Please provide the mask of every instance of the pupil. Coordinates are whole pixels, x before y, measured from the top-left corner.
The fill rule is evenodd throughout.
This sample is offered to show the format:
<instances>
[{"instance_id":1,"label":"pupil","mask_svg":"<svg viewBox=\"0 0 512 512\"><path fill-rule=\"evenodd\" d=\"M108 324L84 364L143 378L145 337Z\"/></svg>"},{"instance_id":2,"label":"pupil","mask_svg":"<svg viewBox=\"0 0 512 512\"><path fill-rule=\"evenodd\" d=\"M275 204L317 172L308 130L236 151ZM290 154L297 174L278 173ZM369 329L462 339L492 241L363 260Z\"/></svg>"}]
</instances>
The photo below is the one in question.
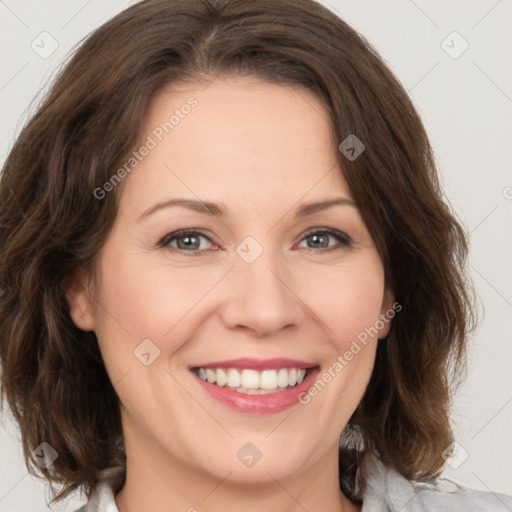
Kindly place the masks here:
<instances>
[{"instance_id":1,"label":"pupil","mask_svg":"<svg viewBox=\"0 0 512 512\"><path fill-rule=\"evenodd\" d=\"M311 235L311 237L314 243L315 243L324 238L324 242L325 241L326 235L318 235L314 234L316 235ZM325 247L325 244L322 246Z\"/></svg>"},{"instance_id":2,"label":"pupil","mask_svg":"<svg viewBox=\"0 0 512 512\"><path fill-rule=\"evenodd\" d=\"M197 236L184 236L186 237L181 237L181 239L178 239L178 245L182 245L180 248L186 247L184 248L190 248L192 243L193 246L194 244L194 240L197 239ZM185 242L181 244L179 242L179 240L183 240ZM197 245L197 241L196 240L195 245Z\"/></svg>"}]
</instances>

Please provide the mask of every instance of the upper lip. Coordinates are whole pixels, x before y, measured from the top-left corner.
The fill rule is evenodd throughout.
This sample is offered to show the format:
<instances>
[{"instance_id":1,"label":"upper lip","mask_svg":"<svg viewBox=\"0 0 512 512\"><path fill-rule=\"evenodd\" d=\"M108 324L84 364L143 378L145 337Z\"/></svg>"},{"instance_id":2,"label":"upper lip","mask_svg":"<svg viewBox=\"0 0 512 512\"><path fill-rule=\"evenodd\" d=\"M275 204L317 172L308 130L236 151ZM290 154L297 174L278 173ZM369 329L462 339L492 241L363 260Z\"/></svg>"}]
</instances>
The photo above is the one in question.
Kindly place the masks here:
<instances>
[{"instance_id":1,"label":"upper lip","mask_svg":"<svg viewBox=\"0 0 512 512\"><path fill-rule=\"evenodd\" d=\"M303 368L305 369L317 366L316 364L295 359L285 358L257 359L253 358L240 358L228 360L217 361L192 365L188 368L224 368L247 369L261 370L283 368Z\"/></svg>"}]
</instances>

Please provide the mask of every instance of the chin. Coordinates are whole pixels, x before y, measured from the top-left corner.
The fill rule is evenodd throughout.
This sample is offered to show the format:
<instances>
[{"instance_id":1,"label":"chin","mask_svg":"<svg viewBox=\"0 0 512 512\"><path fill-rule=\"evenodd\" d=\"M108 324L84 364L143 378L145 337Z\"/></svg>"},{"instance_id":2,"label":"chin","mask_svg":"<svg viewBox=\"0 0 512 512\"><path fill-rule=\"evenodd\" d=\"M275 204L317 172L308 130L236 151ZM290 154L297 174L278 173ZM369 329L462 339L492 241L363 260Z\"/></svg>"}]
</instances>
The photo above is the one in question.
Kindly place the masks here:
<instances>
[{"instance_id":1,"label":"chin","mask_svg":"<svg viewBox=\"0 0 512 512\"><path fill-rule=\"evenodd\" d=\"M244 467L243 464L234 465L231 463L227 463L220 468L215 468L215 476L220 479L225 479L232 484L256 486L260 485L267 485L276 481L284 481L288 478L297 474L297 466L288 460L285 461L271 460L264 461L262 457L253 467Z\"/></svg>"},{"instance_id":2,"label":"chin","mask_svg":"<svg viewBox=\"0 0 512 512\"><path fill-rule=\"evenodd\" d=\"M253 441L235 441L236 448L218 446L221 449L202 457L209 462L217 459L217 464L211 465L209 464L203 468L209 473L220 479L225 479L230 482L242 485L255 485L284 480L297 474L298 468L304 468L311 459L309 451L304 450L304 444L298 440L292 443L294 448L301 447L301 452L296 452L288 448L276 438L274 443L265 440L262 434L261 442L253 437Z\"/></svg>"}]
</instances>

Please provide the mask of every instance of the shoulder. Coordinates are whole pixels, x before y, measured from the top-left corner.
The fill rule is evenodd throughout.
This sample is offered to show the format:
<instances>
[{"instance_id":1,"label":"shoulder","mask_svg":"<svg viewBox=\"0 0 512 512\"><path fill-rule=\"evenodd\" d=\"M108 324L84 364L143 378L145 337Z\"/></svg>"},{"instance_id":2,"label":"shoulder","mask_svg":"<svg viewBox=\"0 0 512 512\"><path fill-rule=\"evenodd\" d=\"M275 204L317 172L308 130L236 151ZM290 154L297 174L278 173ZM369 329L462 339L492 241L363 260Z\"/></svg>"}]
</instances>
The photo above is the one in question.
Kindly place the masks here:
<instances>
[{"instance_id":1,"label":"shoulder","mask_svg":"<svg viewBox=\"0 0 512 512\"><path fill-rule=\"evenodd\" d=\"M367 480L363 494L363 507L361 512L441 512L446 511L475 512L512 512L512 496L488 491L480 491L467 488L447 479L439 478L431 483L426 483L411 481L406 479L393 469L386 467L376 456L368 456L365 466Z\"/></svg>"},{"instance_id":2,"label":"shoulder","mask_svg":"<svg viewBox=\"0 0 512 512\"><path fill-rule=\"evenodd\" d=\"M464 511L512 512L512 496L490 491L481 491L468 488L460 485L450 480L439 478L435 483L429 484L412 482L415 492L415 496L423 508L417 510L452 510L457 507Z\"/></svg>"},{"instance_id":3,"label":"shoulder","mask_svg":"<svg viewBox=\"0 0 512 512\"><path fill-rule=\"evenodd\" d=\"M90 498L87 503L74 512L118 512L118 509L115 503L114 494L111 482L105 481L101 481L94 490Z\"/></svg>"}]
</instances>

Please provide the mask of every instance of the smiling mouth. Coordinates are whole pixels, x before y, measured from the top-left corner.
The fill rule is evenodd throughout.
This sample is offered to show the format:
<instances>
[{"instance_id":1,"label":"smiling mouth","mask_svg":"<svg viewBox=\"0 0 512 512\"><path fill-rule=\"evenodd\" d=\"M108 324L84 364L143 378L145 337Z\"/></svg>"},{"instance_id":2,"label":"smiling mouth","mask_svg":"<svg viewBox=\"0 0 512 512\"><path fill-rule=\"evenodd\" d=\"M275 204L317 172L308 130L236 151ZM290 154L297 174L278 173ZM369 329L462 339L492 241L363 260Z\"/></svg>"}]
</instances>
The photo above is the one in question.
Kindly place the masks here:
<instances>
[{"instance_id":1,"label":"smiling mouth","mask_svg":"<svg viewBox=\"0 0 512 512\"><path fill-rule=\"evenodd\" d=\"M190 370L202 380L219 387L224 387L240 393L252 395L261 395L275 393L284 391L300 385L311 371L318 367L306 368L286 368L268 369L260 371L253 369L244 369L240 370L233 368L207 368L197 367Z\"/></svg>"}]
</instances>

